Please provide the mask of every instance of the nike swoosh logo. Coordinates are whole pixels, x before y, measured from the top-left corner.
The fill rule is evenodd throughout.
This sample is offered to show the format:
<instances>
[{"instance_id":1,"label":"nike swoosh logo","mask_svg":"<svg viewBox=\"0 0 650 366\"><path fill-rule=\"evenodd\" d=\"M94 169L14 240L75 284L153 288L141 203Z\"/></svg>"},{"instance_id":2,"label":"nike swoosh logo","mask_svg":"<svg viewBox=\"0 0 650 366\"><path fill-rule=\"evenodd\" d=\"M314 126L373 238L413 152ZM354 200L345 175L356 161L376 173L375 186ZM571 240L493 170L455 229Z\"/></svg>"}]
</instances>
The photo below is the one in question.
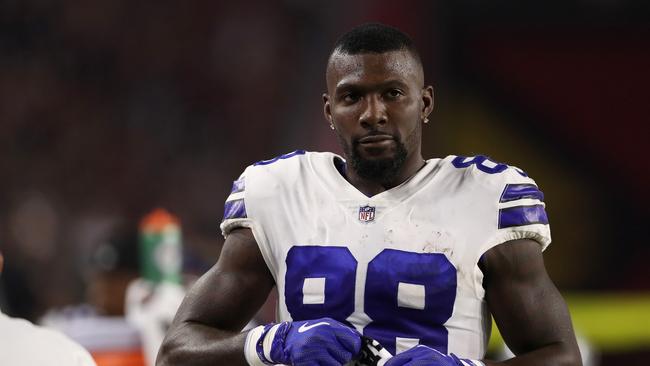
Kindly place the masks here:
<instances>
[{"instance_id":1,"label":"nike swoosh logo","mask_svg":"<svg viewBox=\"0 0 650 366\"><path fill-rule=\"evenodd\" d=\"M316 327L323 325L331 325L327 322L319 322L314 324L308 325L308 323L305 323L299 327L298 332L301 333L302 333Z\"/></svg>"}]
</instances>

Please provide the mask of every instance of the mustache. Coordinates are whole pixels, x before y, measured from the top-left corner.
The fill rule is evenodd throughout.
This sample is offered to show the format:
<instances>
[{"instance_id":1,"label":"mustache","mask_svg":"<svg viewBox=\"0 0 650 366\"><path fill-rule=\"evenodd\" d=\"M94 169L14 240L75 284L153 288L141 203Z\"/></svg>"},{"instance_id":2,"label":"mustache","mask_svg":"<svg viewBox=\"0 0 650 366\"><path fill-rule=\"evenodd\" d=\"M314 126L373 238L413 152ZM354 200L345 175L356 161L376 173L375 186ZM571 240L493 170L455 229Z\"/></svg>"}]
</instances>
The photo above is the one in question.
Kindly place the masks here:
<instances>
[{"instance_id":1,"label":"mustache","mask_svg":"<svg viewBox=\"0 0 650 366\"><path fill-rule=\"evenodd\" d=\"M399 137L393 134L386 132L385 132L378 130L372 130L367 133L367 134L360 136L357 137L352 140L353 144L356 145L360 144L360 140L368 137L375 136L389 136L394 140L399 142Z\"/></svg>"}]
</instances>

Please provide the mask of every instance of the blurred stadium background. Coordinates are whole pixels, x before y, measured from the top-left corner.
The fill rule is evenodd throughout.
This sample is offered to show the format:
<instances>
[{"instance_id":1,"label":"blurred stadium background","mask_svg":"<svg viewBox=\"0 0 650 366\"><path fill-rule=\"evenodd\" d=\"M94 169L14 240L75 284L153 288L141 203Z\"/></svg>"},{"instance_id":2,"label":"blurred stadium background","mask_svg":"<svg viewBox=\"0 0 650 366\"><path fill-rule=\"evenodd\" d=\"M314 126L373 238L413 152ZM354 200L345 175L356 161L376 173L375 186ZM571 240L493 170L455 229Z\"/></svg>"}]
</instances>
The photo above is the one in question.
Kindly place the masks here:
<instances>
[{"instance_id":1,"label":"blurred stadium background","mask_svg":"<svg viewBox=\"0 0 650 366\"><path fill-rule=\"evenodd\" d=\"M125 283L138 276L137 223L154 208L163 206L181 220L183 240L183 272L198 276L215 262L223 241L217 228L231 183L249 163L298 149L340 151L321 114L325 59L336 37L358 23L381 20L411 34L422 53L428 82L434 85L437 106L425 131L425 156L489 154L494 159L524 168L544 190L554 239L545 256L549 272L569 301L577 328L599 355L600 365L647 365L650 353L650 249L647 236L650 177L647 158L648 88L650 81L650 7L646 1L621 0L520 2L512 1L297 1L195 2L100 0L0 0L0 249L5 257L5 269L0 278L0 304L5 313L38 321L49 311L88 301L109 315L121 316Z\"/></svg>"}]
</instances>

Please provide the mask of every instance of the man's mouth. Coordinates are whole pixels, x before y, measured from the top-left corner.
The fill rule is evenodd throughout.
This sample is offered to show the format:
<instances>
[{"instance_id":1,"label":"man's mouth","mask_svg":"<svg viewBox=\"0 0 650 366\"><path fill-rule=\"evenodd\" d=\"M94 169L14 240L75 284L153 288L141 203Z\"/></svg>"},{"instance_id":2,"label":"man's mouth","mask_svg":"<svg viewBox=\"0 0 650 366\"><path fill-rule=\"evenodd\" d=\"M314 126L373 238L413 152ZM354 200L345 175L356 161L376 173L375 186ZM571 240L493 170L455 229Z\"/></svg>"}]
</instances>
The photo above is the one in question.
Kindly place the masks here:
<instances>
[{"instance_id":1,"label":"man's mouth","mask_svg":"<svg viewBox=\"0 0 650 366\"><path fill-rule=\"evenodd\" d=\"M383 134L379 134L377 135L372 135L363 137L359 139L358 138L358 143L361 144L367 145L368 144L375 144L386 143L390 141L394 141L395 140L393 136L391 135Z\"/></svg>"}]
</instances>

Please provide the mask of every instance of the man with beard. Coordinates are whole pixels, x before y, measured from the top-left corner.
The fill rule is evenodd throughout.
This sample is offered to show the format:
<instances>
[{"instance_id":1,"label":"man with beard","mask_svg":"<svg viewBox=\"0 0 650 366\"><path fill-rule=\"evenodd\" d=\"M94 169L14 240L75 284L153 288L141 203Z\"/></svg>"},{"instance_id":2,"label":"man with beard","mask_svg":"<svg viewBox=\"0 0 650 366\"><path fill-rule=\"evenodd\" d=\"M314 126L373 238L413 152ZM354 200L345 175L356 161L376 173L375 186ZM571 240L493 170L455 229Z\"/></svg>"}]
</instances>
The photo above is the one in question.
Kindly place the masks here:
<instances>
[{"instance_id":1,"label":"man with beard","mask_svg":"<svg viewBox=\"0 0 650 366\"><path fill-rule=\"evenodd\" d=\"M367 24L356 28L340 38L330 56L326 70L327 93L323 95L325 116L344 150L345 159L334 154L297 151L249 166L233 185L221 226L226 239L219 262L197 282L183 303L159 353L158 365L263 365L267 364L310 365L493 365L498 363L484 360L492 314L510 348L517 354L507 365L580 365L580 358L566 305L545 271L541 252L550 242L550 233L541 191L522 170L479 156L424 160L421 154L421 130L433 108L433 88L425 85L421 61L411 39L396 29L378 24ZM278 288L278 321L240 334L240 330L262 304L274 285Z\"/></svg>"}]
</instances>

